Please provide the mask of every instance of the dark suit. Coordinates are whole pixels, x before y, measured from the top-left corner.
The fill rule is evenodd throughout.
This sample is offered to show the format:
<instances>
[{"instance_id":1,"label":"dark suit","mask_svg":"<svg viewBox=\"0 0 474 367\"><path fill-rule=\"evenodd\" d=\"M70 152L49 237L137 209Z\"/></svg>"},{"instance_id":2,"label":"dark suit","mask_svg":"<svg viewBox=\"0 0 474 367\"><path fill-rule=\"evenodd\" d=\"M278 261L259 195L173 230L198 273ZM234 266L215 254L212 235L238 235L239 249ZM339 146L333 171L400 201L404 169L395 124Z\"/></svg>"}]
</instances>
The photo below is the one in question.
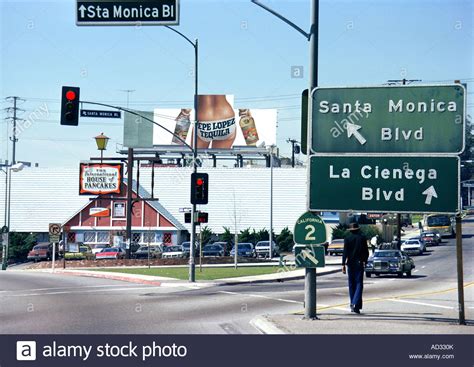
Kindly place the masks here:
<instances>
[{"instance_id":1,"label":"dark suit","mask_svg":"<svg viewBox=\"0 0 474 367\"><path fill-rule=\"evenodd\" d=\"M358 310L362 309L363 276L364 274L364 264L366 264L369 254L366 237L360 233L360 229L350 233L344 240L344 246L342 264L347 266L348 279L351 308Z\"/></svg>"}]
</instances>

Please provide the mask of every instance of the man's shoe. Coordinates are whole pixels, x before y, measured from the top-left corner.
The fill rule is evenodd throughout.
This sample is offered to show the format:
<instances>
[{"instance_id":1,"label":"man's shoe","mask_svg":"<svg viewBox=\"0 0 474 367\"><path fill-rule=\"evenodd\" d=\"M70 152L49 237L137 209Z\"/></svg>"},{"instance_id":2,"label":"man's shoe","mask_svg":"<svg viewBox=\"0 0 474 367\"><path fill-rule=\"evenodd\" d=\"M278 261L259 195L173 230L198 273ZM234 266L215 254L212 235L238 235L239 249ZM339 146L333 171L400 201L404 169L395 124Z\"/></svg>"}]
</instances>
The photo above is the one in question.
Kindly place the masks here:
<instances>
[{"instance_id":1,"label":"man's shoe","mask_svg":"<svg viewBox=\"0 0 474 367\"><path fill-rule=\"evenodd\" d=\"M355 312L355 306L351 304L350 306L351 312Z\"/></svg>"},{"instance_id":2,"label":"man's shoe","mask_svg":"<svg viewBox=\"0 0 474 367\"><path fill-rule=\"evenodd\" d=\"M355 312L356 314L360 314L360 310L357 308L353 308L352 312Z\"/></svg>"}]
</instances>

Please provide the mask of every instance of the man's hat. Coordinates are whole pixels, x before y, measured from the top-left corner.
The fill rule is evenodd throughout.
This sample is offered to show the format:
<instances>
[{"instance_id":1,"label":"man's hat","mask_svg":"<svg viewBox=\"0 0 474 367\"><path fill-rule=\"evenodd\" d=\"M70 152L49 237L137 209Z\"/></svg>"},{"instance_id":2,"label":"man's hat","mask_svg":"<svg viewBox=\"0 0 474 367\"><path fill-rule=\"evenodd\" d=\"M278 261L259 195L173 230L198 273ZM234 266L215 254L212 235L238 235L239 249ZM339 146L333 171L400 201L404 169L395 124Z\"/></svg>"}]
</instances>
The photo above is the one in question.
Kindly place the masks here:
<instances>
[{"instance_id":1,"label":"man's hat","mask_svg":"<svg viewBox=\"0 0 474 367\"><path fill-rule=\"evenodd\" d=\"M349 226L348 230L351 231L355 231L360 229L360 228L358 224L359 223L350 223Z\"/></svg>"}]
</instances>

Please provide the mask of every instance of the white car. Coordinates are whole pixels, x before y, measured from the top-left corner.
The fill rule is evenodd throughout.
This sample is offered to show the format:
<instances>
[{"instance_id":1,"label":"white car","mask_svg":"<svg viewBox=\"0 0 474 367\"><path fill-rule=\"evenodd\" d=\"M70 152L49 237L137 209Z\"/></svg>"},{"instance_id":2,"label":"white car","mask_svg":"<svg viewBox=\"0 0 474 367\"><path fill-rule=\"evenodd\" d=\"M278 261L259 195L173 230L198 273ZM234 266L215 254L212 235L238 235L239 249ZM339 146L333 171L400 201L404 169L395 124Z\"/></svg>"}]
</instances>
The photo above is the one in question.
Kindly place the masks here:
<instances>
[{"instance_id":1,"label":"white car","mask_svg":"<svg viewBox=\"0 0 474 367\"><path fill-rule=\"evenodd\" d=\"M418 239L409 239L402 243L401 248L401 250L407 254L412 254L419 255L423 254L426 250L426 246L423 242Z\"/></svg>"},{"instance_id":2,"label":"white car","mask_svg":"<svg viewBox=\"0 0 474 367\"><path fill-rule=\"evenodd\" d=\"M183 251L183 247L179 245L172 245L170 246L164 246L163 248L162 259L180 258L184 258L185 256L185 252Z\"/></svg>"}]
</instances>

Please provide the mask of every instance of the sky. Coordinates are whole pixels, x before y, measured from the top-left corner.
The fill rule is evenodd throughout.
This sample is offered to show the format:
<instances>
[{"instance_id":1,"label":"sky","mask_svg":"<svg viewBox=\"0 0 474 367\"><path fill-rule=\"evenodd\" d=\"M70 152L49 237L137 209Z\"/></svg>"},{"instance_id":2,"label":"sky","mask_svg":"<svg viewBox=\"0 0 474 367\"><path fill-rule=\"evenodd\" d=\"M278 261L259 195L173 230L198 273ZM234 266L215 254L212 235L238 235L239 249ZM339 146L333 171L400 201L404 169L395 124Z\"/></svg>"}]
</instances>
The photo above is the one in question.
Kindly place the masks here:
<instances>
[{"instance_id":1,"label":"sky","mask_svg":"<svg viewBox=\"0 0 474 367\"><path fill-rule=\"evenodd\" d=\"M44 167L73 167L80 161L98 155L93 137L102 132L111 138L107 154L113 155L117 144L123 143L123 128L121 120L82 118L78 127L59 126L61 85L80 86L82 100L108 103L126 107L128 94L130 108L142 110L191 106L194 92L194 50L186 41L173 32L161 26L98 26L80 27L75 24L75 1L14 1L0 0L0 110L0 161L11 158L11 145L8 140L12 125L8 118L12 114L3 109L13 106L8 96L19 96L19 117L26 120L19 125L17 159L37 163ZM449 83L458 78L468 84L468 113L472 115L474 106L473 36L473 5L471 0L392 0L356 1L320 0L318 77L320 86L367 86L384 84L390 79L421 79L423 84ZM308 85L309 43L301 34L248 0L180 0L180 30L190 38L199 40L199 94L231 94L235 96L235 107L278 108L277 144L282 155L290 155L289 138L300 140L301 93ZM260 0L306 30L310 30L310 0ZM292 67L303 67L303 78L292 78Z\"/></svg>"}]
</instances>

